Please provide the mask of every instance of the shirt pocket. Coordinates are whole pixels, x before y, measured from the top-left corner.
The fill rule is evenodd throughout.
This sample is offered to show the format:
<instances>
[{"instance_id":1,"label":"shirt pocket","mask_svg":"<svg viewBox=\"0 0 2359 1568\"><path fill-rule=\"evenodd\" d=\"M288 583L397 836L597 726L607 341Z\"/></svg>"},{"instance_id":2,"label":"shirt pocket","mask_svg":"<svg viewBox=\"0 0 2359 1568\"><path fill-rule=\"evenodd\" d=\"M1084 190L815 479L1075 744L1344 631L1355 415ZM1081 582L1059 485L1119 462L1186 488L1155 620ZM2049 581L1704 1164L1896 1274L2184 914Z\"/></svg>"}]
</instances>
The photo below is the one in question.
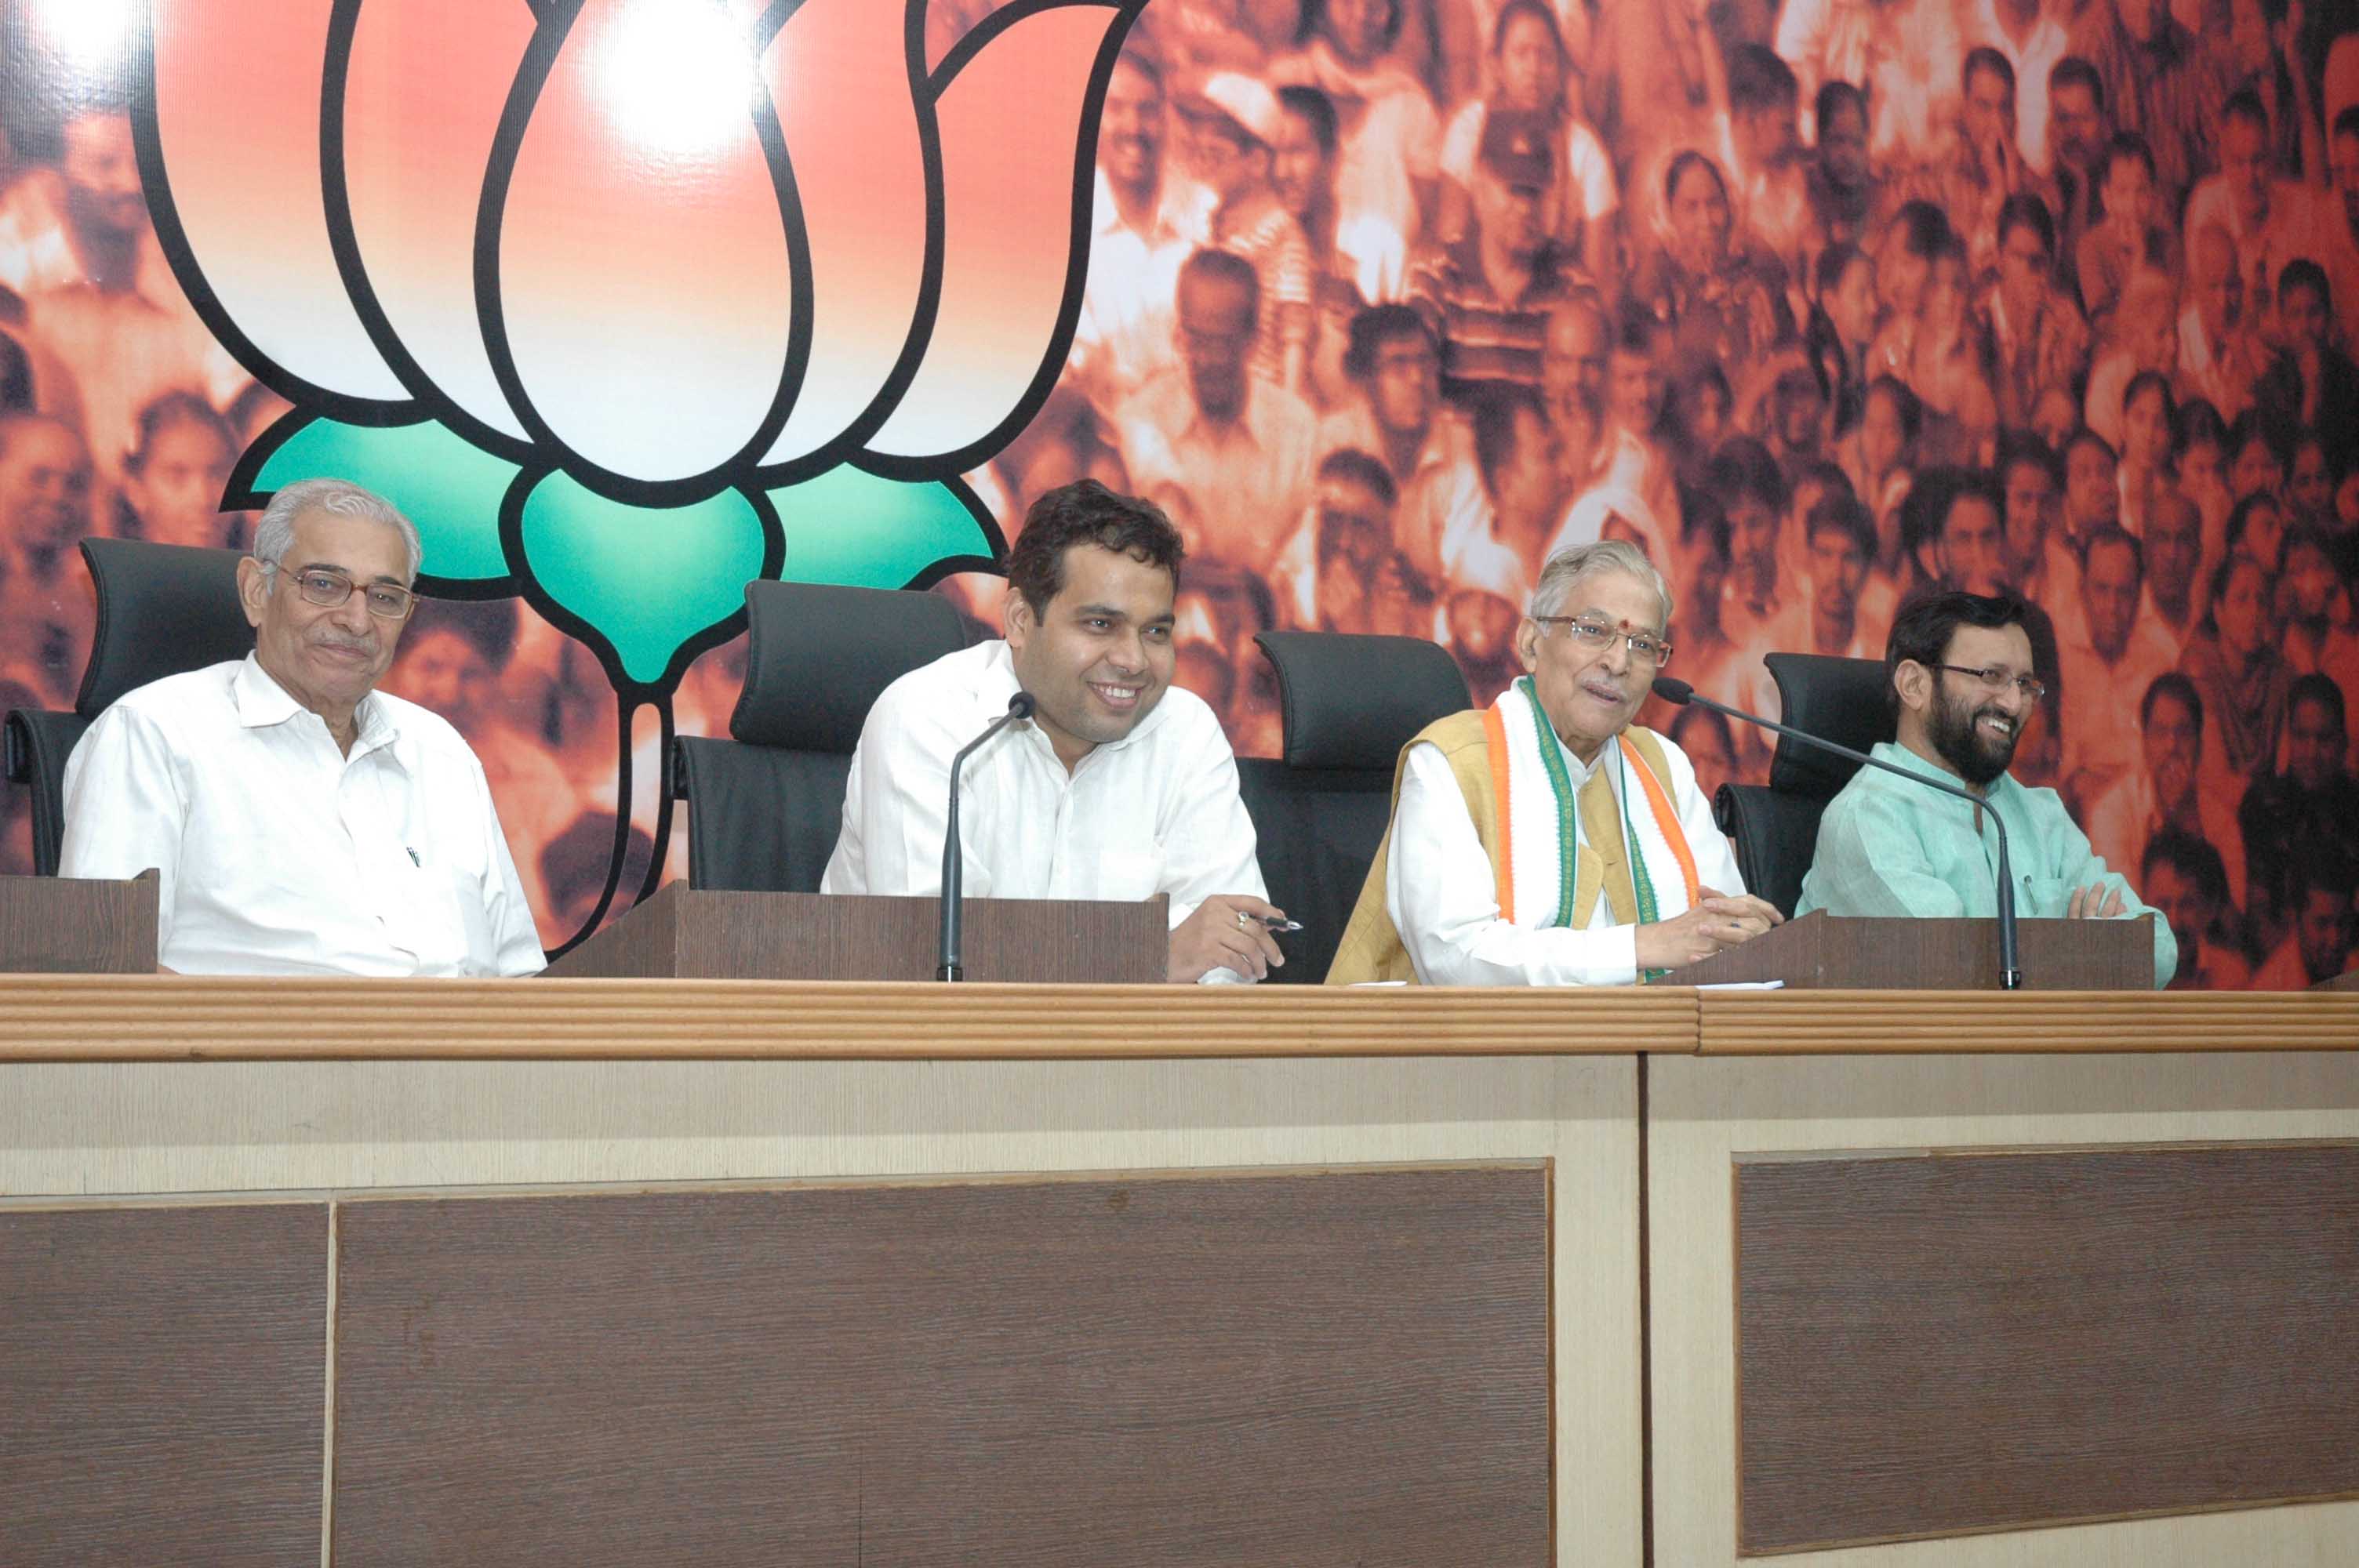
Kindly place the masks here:
<instances>
[{"instance_id":1,"label":"shirt pocket","mask_svg":"<svg viewBox=\"0 0 2359 1568\"><path fill-rule=\"evenodd\" d=\"M2024 876L2017 877L2017 914L2024 918L2060 918L2066 914L2074 888L2067 880L2061 878Z\"/></svg>"},{"instance_id":2,"label":"shirt pocket","mask_svg":"<svg viewBox=\"0 0 2359 1568\"><path fill-rule=\"evenodd\" d=\"M383 897L387 936L393 946L414 956L419 974L446 975L479 972L470 957L488 953L488 926L476 881L470 873L451 867L429 863L394 870Z\"/></svg>"}]
</instances>

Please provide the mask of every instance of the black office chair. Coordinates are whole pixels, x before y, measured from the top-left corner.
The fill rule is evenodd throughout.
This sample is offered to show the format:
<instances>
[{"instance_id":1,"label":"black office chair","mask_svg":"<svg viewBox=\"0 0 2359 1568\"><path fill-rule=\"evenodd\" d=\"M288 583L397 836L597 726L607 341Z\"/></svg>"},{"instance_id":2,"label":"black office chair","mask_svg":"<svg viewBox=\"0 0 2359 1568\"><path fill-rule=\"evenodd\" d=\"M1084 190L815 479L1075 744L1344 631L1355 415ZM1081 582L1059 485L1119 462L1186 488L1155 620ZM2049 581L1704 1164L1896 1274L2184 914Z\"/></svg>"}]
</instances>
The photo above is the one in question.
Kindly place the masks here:
<instances>
[{"instance_id":1,"label":"black office chair","mask_svg":"<svg viewBox=\"0 0 2359 1568\"><path fill-rule=\"evenodd\" d=\"M1313 984L1322 982L1389 820L1394 768L1400 748L1433 720L1473 706L1464 676L1449 654L1432 642L1414 638L1298 632L1265 632L1255 639L1277 673L1284 741L1281 759L1239 759L1241 794L1256 827L1259 861L1272 901L1306 930L1279 938L1289 961L1270 974L1270 980Z\"/></svg>"},{"instance_id":2,"label":"black office chair","mask_svg":"<svg viewBox=\"0 0 2359 1568\"><path fill-rule=\"evenodd\" d=\"M849 768L867 712L892 680L967 644L965 626L950 600L933 593L760 581L746 586L749 635L746 677L730 720L731 740L679 736L675 742L673 788L688 804L690 887L701 890L816 892L839 835Z\"/></svg>"},{"instance_id":3,"label":"black office chair","mask_svg":"<svg viewBox=\"0 0 2359 1568\"><path fill-rule=\"evenodd\" d=\"M236 568L243 552L90 537L80 546L97 593L93 647L71 712L16 708L5 716L5 777L29 790L35 871L41 875L57 874L63 830L63 775L70 754L92 722L122 695L154 680L246 655L255 640L237 597Z\"/></svg>"},{"instance_id":4,"label":"black office chair","mask_svg":"<svg viewBox=\"0 0 2359 1568\"><path fill-rule=\"evenodd\" d=\"M1791 916L1814 855L1819 824L1826 806L1857 771L1857 763L1778 737L1767 785L1723 784L1714 797L1714 821L1734 839L1738 866L1747 889ZM1778 691L1786 725L1863 752L1897 732L1883 662L1780 652L1765 657Z\"/></svg>"}]
</instances>

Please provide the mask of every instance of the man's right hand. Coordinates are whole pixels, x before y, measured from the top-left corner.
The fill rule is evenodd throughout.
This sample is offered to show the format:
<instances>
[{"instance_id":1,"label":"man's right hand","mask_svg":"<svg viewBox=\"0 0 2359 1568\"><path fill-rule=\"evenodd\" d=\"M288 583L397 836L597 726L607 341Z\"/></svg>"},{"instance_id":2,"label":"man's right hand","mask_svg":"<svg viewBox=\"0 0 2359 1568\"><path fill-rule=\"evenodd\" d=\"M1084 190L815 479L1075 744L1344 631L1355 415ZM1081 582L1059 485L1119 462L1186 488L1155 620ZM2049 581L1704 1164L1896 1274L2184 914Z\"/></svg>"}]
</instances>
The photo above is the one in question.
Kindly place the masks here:
<instances>
[{"instance_id":1,"label":"man's right hand","mask_svg":"<svg viewBox=\"0 0 2359 1568\"><path fill-rule=\"evenodd\" d=\"M1210 896L1169 935L1167 979L1175 983L1193 983L1212 969L1225 968L1256 982L1266 977L1269 967L1284 965L1284 956L1262 921L1264 917L1284 919L1283 912L1265 901L1242 894Z\"/></svg>"},{"instance_id":2,"label":"man's right hand","mask_svg":"<svg viewBox=\"0 0 2359 1568\"><path fill-rule=\"evenodd\" d=\"M1636 931L1636 963L1639 969L1675 969L1701 960L1762 935L1784 919L1767 902L1751 895L1723 895L1705 887L1695 908L1671 920L1641 925Z\"/></svg>"}]
</instances>

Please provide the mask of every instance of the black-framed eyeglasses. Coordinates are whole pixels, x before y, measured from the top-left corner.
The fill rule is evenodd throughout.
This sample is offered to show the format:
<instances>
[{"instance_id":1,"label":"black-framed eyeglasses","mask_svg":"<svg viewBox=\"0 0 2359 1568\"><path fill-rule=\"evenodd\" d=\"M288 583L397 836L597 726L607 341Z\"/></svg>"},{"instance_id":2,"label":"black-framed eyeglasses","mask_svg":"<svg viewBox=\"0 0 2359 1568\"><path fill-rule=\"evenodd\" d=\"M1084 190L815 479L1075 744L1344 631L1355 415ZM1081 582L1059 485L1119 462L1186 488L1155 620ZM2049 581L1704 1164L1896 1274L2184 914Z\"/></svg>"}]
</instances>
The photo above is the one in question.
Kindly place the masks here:
<instances>
[{"instance_id":1,"label":"black-framed eyeglasses","mask_svg":"<svg viewBox=\"0 0 2359 1568\"><path fill-rule=\"evenodd\" d=\"M2045 697L2049 689L2043 683L2027 675L2020 676L1999 666L1972 667L1940 664L1933 667L1940 670L1964 675L1975 679L1987 690L1996 694L2011 685L2028 703L2036 705Z\"/></svg>"},{"instance_id":2,"label":"black-framed eyeglasses","mask_svg":"<svg viewBox=\"0 0 2359 1568\"><path fill-rule=\"evenodd\" d=\"M1673 650L1670 642L1653 633L1609 625L1591 618L1534 615L1529 619L1545 627L1563 626L1578 646L1602 650L1609 649L1616 637L1627 643L1633 661L1659 668L1668 662Z\"/></svg>"},{"instance_id":3,"label":"black-framed eyeglasses","mask_svg":"<svg viewBox=\"0 0 2359 1568\"><path fill-rule=\"evenodd\" d=\"M311 567L288 574L306 602L323 608L335 608L346 603L357 588L364 594L365 610L374 616L391 621L406 620L415 608L416 597L410 589L392 584L372 583L361 588L348 574L332 568ZM277 571L280 563L265 562L266 571Z\"/></svg>"}]
</instances>

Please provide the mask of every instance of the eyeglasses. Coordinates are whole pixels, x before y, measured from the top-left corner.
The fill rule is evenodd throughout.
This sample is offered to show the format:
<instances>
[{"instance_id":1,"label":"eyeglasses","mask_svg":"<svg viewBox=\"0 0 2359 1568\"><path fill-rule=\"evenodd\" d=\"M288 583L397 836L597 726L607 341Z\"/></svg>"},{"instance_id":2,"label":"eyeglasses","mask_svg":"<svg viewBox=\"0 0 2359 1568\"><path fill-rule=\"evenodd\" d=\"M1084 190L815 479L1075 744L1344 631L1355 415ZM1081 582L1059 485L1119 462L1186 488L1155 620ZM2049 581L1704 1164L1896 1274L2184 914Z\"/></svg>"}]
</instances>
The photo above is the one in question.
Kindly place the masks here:
<instances>
[{"instance_id":1,"label":"eyeglasses","mask_svg":"<svg viewBox=\"0 0 2359 1568\"><path fill-rule=\"evenodd\" d=\"M359 587L348 574L333 568L315 567L288 574L301 596L308 602L326 609L343 605ZM373 583L361 589L368 613L382 619L396 621L407 619L415 608L416 597L408 589L385 583ZM277 571L280 563L263 562L265 571Z\"/></svg>"},{"instance_id":2,"label":"eyeglasses","mask_svg":"<svg viewBox=\"0 0 2359 1568\"><path fill-rule=\"evenodd\" d=\"M2018 676L1999 666L1976 668L1943 664L1934 666L1940 670L1964 675L1974 678L1987 690L1996 693L2011 685L2028 703L2036 705L2043 699L2049 690L2044 684L2029 676Z\"/></svg>"},{"instance_id":3,"label":"eyeglasses","mask_svg":"<svg viewBox=\"0 0 2359 1568\"><path fill-rule=\"evenodd\" d=\"M1531 616L1532 621L1543 626L1563 626L1578 646L1607 651L1617 637L1627 643L1633 662L1658 667L1668 663L1673 650L1669 642L1647 632L1634 632L1585 618L1557 616Z\"/></svg>"}]
</instances>

